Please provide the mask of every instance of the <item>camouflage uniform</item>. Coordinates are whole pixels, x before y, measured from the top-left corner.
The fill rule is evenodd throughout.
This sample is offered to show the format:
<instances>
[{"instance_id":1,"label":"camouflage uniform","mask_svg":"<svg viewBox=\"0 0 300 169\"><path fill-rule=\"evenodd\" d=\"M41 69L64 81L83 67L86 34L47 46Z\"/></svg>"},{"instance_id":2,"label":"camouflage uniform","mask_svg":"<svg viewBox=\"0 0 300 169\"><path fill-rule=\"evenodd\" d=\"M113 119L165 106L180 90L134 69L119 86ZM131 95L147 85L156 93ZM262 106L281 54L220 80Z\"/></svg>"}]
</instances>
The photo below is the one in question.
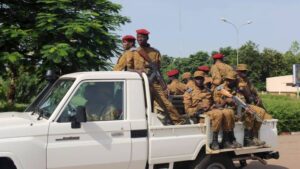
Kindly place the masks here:
<instances>
[{"instance_id":1,"label":"camouflage uniform","mask_svg":"<svg viewBox=\"0 0 300 169\"><path fill-rule=\"evenodd\" d=\"M216 60L215 64L211 66L210 72L212 77L212 84L215 86L217 86L223 83L224 81L225 76L230 72L234 72L233 68L230 65L226 64L219 60Z\"/></svg>"},{"instance_id":2,"label":"camouflage uniform","mask_svg":"<svg viewBox=\"0 0 300 169\"><path fill-rule=\"evenodd\" d=\"M211 120L213 133L214 133L213 141L211 145L212 149L219 149L218 140L218 133L221 127L221 126L223 119L223 115L221 110L215 109L211 109L212 103L212 97L211 92L208 91L204 86L201 88L195 85L194 88L188 88L183 97L185 111L188 115L190 117L199 119L199 122L201 122L199 117L199 113L203 113L209 116ZM196 71L194 74L194 78L200 77L204 78L204 73L200 72L201 71Z\"/></svg>"},{"instance_id":3,"label":"camouflage uniform","mask_svg":"<svg viewBox=\"0 0 300 169\"><path fill-rule=\"evenodd\" d=\"M171 83L168 86L169 94L174 95L183 95L185 91L187 88L186 86L177 79L173 79Z\"/></svg>"},{"instance_id":4,"label":"camouflage uniform","mask_svg":"<svg viewBox=\"0 0 300 169\"><path fill-rule=\"evenodd\" d=\"M266 110L258 106L259 105L263 106L261 102L258 102L259 98L259 96L256 89L255 88L246 76L241 78L241 75L238 79L238 87L240 95L241 95L245 98L244 100L257 115L263 120L272 119L272 116L266 112ZM249 144L250 145L262 145L265 143L259 140L258 139L258 133L262 123L256 120L254 116L248 113L247 112L243 118L243 119L245 127L245 132L248 132L249 138L246 138L245 142ZM237 71L248 71L247 66L246 64L239 64L237 67ZM253 105L256 104L259 103L258 105Z\"/></svg>"},{"instance_id":5,"label":"camouflage uniform","mask_svg":"<svg viewBox=\"0 0 300 169\"><path fill-rule=\"evenodd\" d=\"M124 52L123 53L119 58L117 64L114 66L113 71L118 71L134 69L134 58L137 57L138 53L137 54L136 48L132 48L128 50L127 50Z\"/></svg>"},{"instance_id":6,"label":"camouflage uniform","mask_svg":"<svg viewBox=\"0 0 300 169\"><path fill-rule=\"evenodd\" d=\"M224 116L223 123L223 146L226 148L237 148L241 147L241 143L240 145L236 140L234 135L235 117L235 104L234 104L232 99L225 96L217 89L219 88L215 88L213 93L214 103L215 101L214 107L222 110ZM232 80L236 80L236 73L234 72L229 72L225 77L224 75L224 80L225 80L222 85L223 89L234 95L236 94L234 90L229 87L229 82L225 79Z\"/></svg>"},{"instance_id":7,"label":"camouflage uniform","mask_svg":"<svg viewBox=\"0 0 300 169\"><path fill-rule=\"evenodd\" d=\"M90 105L86 105L87 116L87 120L90 121L102 121L117 120L119 118L120 114L114 105L110 102L109 102L104 105L101 105L101 103L99 103L100 107L96 110L91 110L89 106Z\"/></svg>"},{"instance_id":8,"label":"camouflage uniform","mask_svg":"<svg viewBox=\"0 0 300 169\"><path fill-rule=\"evenodd\" d=\"M161 86L158 81L155 81L151 84L150 84L153 100L157 103L163 108L165 107L170 114L170 117L175 124L182 124L184 120L181 117L177 110L173 105L167 98L166 94ZM156 63L156 64L160 65L160 59L161 57L159 51L149 46L147 47L141 47L137 48L137 52L134 52L133 59L133 67L130 67L134 70L136 70L144 72L148 74L150 73L149 64L138 52L140 50L144 50L145 53L147 53L152 62Z\"/></svg>"}]
</instances>

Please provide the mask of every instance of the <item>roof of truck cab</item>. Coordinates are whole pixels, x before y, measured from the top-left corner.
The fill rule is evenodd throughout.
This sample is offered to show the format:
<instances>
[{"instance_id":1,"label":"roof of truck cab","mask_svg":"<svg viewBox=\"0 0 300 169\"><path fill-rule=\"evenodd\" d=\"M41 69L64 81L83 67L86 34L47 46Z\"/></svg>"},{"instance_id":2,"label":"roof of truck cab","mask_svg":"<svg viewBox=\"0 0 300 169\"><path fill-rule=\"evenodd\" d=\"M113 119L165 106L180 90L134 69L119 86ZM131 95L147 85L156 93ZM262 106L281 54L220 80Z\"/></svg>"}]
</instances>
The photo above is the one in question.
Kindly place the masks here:
<instances>
[{"instance_id":1,"label":"roof of truck cab","mask_svg":"<svg viewBox=\"0 0 300 169\"><path fill-rule=\"evenodd\" d=\"M139 74L135 72L117 71L92 71L88 72L79 72L68 74L61 76L61 78L74 78L83 80L88 79L125 79L142 79L140 75Z\"/></svg>"}]
</instances>

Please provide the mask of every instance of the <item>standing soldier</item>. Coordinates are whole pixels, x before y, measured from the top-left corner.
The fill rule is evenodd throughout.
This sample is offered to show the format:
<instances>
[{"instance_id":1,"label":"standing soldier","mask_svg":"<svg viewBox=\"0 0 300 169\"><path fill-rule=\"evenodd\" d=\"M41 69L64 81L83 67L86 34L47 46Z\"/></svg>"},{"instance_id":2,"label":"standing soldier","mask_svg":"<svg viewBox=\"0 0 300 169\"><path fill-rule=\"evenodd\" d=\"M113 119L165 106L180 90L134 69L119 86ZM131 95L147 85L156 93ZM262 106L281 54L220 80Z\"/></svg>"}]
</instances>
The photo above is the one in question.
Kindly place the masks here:
<instances>
[{"instance_id":1,"label":"standing soldier","mask_svg":"<svg viewBox=\"0 0 300 169\"><path fill-rule=\"evenodd\" d=\"M167 77L168 75L169 79L171 82L168 86L169 94L172 95L183 95L187 87L182 83L178 80L179 72L177 69L173 69L173 70L167 72Z\"/></svg>"},{"instance_id":2,"label":"standing soldier","mask_svg":"<svg viewBox=\"0 0 300 169\"><path fill-rule=\"evenodd\" d=\"M137 50L138 55L134 57L134 67L135 71L141 72L145 72L148 75L153 98L155 102L159 104L160 108L161 107L170 114L170 118L171 118L174 124L184 124L185 120L181 117L177 110L172 103L168 100L165 92L167 89L167 87L164 82L162 78L163 77L152 76L154 72L160 74L160 62L161 56L159 51L150 46L148 42L149 36L149 31L145 29L140 29L136 31L137 33L137 40L140 46Z\"/></svg>"},{"instance_id":3,"label":"standing soldier","mask_svg":"<svg viewBox=\"0 0 300 169\"><path fill-rule=\"evenodd\" d=\"M225 97L222 93L219 88L220 87L225 90L234 95L235 95L236 75L236 73L232 71L232 72L227 73L225 77L224 78L224 83L214 89L213 95L214 103L214 107L222 110L224 116L223 133L223 147L226 148L239 148L242 146L236 140L234 135L235 117L235 113L234 113L236 108L232 98Z\"/></svg>"},{"instance_id":4,"label":"standing soldier","mask_svg":"<svg viewBox=\"0 0 300 169\"><path fill-rule=\"evenodd\" d=\"M217 86L218 86L224 82L224 79L226 75L230 72L234 72L233 68L229 65L223 62L224 55L220 53L217 53L212 56L214 60L214 64L211 67L210 74L211 72L213 88Z\"/></svg>"},{"instance_id":5,"label":"standing soldier","mask_svg":"<svg viewBox=\"0 0 300 169\"><path fill-rule=\"evenodd\" d=\"M209 75L210 67L205 65L201 66L199 66L198 69L198 71L201 71L205 73L205 78L204 83L207 88L210 89L212 84L212 79Z\"/></svg>"},{"instance_id":6,"label":"standing soldier","mask_svg":"<svg viewBox=\"0 0 300 169\"><path fill-rule=\"evenodd\" d=\"M120 71L124 70L133 69L134 65L133 60L135 54L136 56L135 40L136 40L134 36L130 35L127 35L122 38L122 43L124 51L120 57L119 58L117 63L113 69L115 71Z\"/></svg>"},{"instance_id":7,"label":"standing soldier","mask_svg":"<svg viewBox=\"0 0 300 169\"><path fill-rule=\"evenodd\" d=\"M262 108L262 103L257 92L257 91L253 85L249 80L247 77L248 70L246 64L239 64L236 70L238 74L239 78L238 79L238 90L243 97L245 98L245 103L250 104L250 108L263 120L272 119L271 115L270 115ZM254 146L252 145L258 146L263 145L266 143L264 142L259 140L258 137L258 133L262 123L256 120L253 115L246 113L244 118L245 130L245 146Z\"/></svg>"}]
</instances>

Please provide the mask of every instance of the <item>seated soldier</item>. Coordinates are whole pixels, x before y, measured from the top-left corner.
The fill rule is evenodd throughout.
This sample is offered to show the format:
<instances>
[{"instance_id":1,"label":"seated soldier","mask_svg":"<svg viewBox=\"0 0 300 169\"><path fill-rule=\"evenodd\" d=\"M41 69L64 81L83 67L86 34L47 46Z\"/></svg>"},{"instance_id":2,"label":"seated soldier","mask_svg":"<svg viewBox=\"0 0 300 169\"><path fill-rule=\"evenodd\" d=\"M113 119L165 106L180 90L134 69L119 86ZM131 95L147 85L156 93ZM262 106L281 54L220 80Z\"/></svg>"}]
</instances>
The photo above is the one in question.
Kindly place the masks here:
<instances>
[{"instance_id":1,"label":"seated soldier","mask_svg":"<svg viewBox=\"0 0 300 169\"><path fill-rule=\"evenodd\" d=\"M205 74L205 78L204 83L207 88L211 89L212 83L212 78L209 76L210 68L209 66L203 65L204 66L199 66L198 69L198 71L203 71Z\"/></svg>"},{"instance_id":2,"label":"seated soldier","mask_svg":"<svg viewBox=\"0 0 300 169\"><path fill-rule=\"evenodd\" d=\"M250 104L250 108L263 120L270 119L272 119L271 115L269 115L263 107L263 105L256 90L254 86L247 77L248 71L247 65L245 64L239 64L236 70L238 74L238 81L237 83L239 95L240 94L244 99L245 97L244 101L248 104ZM264 141L260 141L258 137L258 133L262 123L256 120L253 115L246 113L244 118L243 119L245 127L244 142L245 146L258 146L263 145L266 143Z\"/></svg>"},{"instance_id":3,"label":"seated soldier","mask_svg":"<svg viewBox=\"0 0 300 169\"><path fill-rule=\"evenodd\" d=\"M87 100L86 104L85 105L87 116L88 121L101 121L116 120L118 119L120 114L119 113L113 104L113 92L114 86L110 83L102 83L104 82L89 86L86 87L84 96Z\"/></svg>"},{"instance_id":4,"label":"seated soldier","mask_svg":"<svg viewBox=\"0 0 300 169\"><path fill-rule=\"evenodd\" d=\"M170 95L183 95L186 89L186 86L178 80L179 72L177 69L173 69L173 70L167 72L167 77L168 75L169 79L171 82L172 83L168 84L168 90Z\"/></svg>"},{"instance_id":5,"label":"seated soldier","mask_svg":"<svg viewBox=\"0 0 300 169\"><path fill-rule=\"evenodd\" d=\"M187 88L191 88L192 89L196 86L194 80L193 81L192 76L190 72L187 72L183 73L181 77L182 81L182 83L186 85Z\"/></svg>"},{"instance_id":6,"label":"seated soldier","mask_svg":"<svg viewBox=\"0 0 300 169\"><path fill-rule=\"evenodd\" d=\"M205 114L209 116L211 120L213 133L213 139L211 145L211 149L215 150L219 149L218 136L219 131L221 127L223 120L223 114L222 110L218 109L212 109L212 99L210 91L204 86L204 81L205 75L204 73L200 71L196 71L194 74L194 78L196 87L193 89L190 88L185 92L184 97L184 105L186 113L188 114L190 118L195 119L195 117L199 123L200 121L200 115L204 113Z\"/></svg>"},{"instance_id":7,"label":"seated soldier","mask_svg":"<svg viewBox=\"0 0 300 169\"><path fill-rule=\"evenodd\" d=\"M214 89L213 95L214 103L214 108L216 108L222 110L224 116L223 123L223 139L222 143L224 148L238 148L243 147L236 140L235 136L234 135L235 119L235 115L236 107L234 101L233 103L233 99L225 96L222 93L219 89L220 85ZM225 75L225 78L223 84L221 84L222 88L230 93L234 94L235 90L234 91L234 86L236 83L236 73L234 72L230 72Z\"/></svg>"}]
</instances>

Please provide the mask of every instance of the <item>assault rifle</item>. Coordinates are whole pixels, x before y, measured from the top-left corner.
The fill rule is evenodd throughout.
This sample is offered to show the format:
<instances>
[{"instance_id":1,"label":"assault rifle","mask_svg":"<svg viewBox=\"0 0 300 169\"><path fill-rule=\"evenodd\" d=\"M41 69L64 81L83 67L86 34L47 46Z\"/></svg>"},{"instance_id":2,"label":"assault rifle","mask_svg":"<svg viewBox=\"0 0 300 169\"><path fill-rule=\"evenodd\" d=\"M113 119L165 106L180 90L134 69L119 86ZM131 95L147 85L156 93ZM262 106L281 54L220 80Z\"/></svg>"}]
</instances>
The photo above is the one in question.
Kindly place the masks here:
<instances>
[{"instance_id":1,"label":"assault rifle","mask_svg":"<svg viewBox=\"0 0 300 169\"><path fill-rule=\"evenodd\" d=\"M138 49L138 53L148 62L148 66L150 69L151 74L150 74L148 78L150 83L152 83L156 80L157 80L163 89L163 90L167 90L167 84L166 84L160 71L160 68L158 64L153 62L148 55L143 49L139 50Z\"/></svg>"},{"instance_id":2,"label":"assault rifle","mask_svg":"<svg viewBox=\"0 0 300 169\"><path fill-rule=\"evenodd\" d=\"M253 116L256 120L257 121L262 123L264 122L251 107L238 97L231 94L227 91L224 88L223 90L223 85L222 87L221 85L217 87L217 91L220 91L221 94L225 96L233 99L234 103L238 106L237 110L237 114L238 118L241 118L243 115L242 109L244 109L246 113L248 113Z\"/></svg>"}]
</instances>

